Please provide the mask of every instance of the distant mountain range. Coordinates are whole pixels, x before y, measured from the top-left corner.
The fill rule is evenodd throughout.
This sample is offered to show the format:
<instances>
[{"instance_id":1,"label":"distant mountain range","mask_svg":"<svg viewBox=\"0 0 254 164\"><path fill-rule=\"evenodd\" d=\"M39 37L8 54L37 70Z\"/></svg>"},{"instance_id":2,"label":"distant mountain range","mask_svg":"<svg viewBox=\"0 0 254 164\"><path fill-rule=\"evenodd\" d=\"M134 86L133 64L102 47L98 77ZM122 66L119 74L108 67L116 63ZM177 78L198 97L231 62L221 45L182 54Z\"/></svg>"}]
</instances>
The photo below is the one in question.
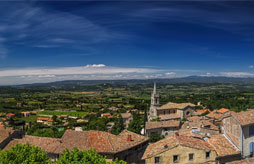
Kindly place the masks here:
<instances>
[{"instance_id":1,"label":"distant mountain range","mask_svg":"<svg viewBox=\"0 0 254 164\"><path fill-rule=\"evenodd\" d=\"M162 79L147 79L119 80L73 80L61 81L46 83L39 83L31 84L17 85L17 87L25 87L46 86L55 86L76 85L88 85L107 84L117 84L121 85L134 84L147 84L155 82L158 83L178 84L183 83L214 83L235 84L254 84L254 78L244 78L224 77L214 77L194 76L191 76L187 77L180 78Z\"/></svg>"}]
</instances>

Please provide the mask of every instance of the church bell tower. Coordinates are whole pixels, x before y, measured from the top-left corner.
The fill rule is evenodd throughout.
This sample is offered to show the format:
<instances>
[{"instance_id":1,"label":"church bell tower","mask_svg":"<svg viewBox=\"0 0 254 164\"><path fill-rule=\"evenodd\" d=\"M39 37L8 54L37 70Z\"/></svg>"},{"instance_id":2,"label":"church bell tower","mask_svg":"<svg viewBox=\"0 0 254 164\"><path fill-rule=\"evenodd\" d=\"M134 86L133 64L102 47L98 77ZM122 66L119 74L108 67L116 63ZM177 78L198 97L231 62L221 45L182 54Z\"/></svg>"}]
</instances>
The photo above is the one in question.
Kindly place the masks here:
<instances>
[{"instance_id":1,"label":"church bell tower","mask_svg":"<svg viewBox=\"0 0 254 164\"><path fill-rule=\"evenodd\" d=\"M151 102L149 114L148 119L149 121L157 117L157 108L160 106L159 101L159 94L157 94L156 89L156 83L154 83L154 87L151 97Z\"/></svg>"}]
</instances>

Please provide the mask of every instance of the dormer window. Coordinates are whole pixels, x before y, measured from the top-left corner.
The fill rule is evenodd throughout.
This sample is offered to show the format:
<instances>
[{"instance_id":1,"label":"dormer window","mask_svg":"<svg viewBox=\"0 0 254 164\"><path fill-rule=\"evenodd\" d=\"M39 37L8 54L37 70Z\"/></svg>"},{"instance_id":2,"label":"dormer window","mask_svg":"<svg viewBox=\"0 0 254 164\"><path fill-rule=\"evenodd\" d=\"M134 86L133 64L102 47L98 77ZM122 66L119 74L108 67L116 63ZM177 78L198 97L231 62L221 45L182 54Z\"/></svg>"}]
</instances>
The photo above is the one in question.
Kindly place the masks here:
<instances>
[{"instance_id":1,"label":"dormer window","mask_svg":"<svg viewBox=\"0 0 254 164\"><path fill-rule=\"evenodd\" d=\"M249 126L249 136L254 136L254 125L250 125L252 126Z\"/></svg>"}]
</instances>

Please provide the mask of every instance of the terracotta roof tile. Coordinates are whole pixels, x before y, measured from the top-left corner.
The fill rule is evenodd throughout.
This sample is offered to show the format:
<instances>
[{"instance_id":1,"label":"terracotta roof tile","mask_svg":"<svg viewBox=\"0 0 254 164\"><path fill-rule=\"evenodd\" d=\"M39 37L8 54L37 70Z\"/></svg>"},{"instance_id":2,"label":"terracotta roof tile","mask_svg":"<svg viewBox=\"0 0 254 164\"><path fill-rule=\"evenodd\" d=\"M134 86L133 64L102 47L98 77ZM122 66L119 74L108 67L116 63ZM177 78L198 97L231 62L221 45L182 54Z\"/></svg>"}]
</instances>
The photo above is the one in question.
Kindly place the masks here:
<instances>
[{"instance_id":1,"label":"terracotta roof tile","mask_svg":"<svg viewBox=\"0 0 254 164\"><path fill-rule=\"evenodd\" d=\"M1 143L6 139L12 134L15 132L13 129L7 127L1 126L0 129L0 143Z\"/></svg>"},{"instance_id":2,"label":"terracotta roof tile","mask_svg":"<svg viewBox=\"0 0 254 164\"><path fill-rule=\"evenodd\" d=\"M81 150L91 149L92 148L96 150L97 152L112 153L116 153L135 146L144 142L148 141L148 138L144 136L133 133L126 130L125 130L117 136L107 132L91 130L92 131L80 131L66 130L62 138L62 142L63 144L57 150L60 154L63 150L67 148L67 149L71 150L75 147L76 147ZM132 141L128 141L128 135L130 135L132 139Z\"/></svg>"},{"instance_id":3,"label":"terracotta roof tile","mask_svg":"<svg viewBox=\"0 0 254 164\"><path fill-rule=\"evenodd\" d=\"M9 143L4 149L4 150L8 149L17 144L24 144L28 143L30 145L37 146L49 153L55 153L57 148L60 146L60 139L44 137L30 136L26 135L21 139L15 139L10 142Z\"/></svg>"},{"instance_id":4,"label":"terracotta roof tile","mask_svg":"<svg viewBox=\"0 0 254 164\"><path fill-rule=\"evenodd\" d=\"M222 108L216 111L219 113L223 113L222 114L230 111L231 110L224 108Z\"/></svg>"},{"instance_id":5,"label":"terracotta roof tile","mask_svg":"<svg viewBox=\"0 0 254 164\"><path fill-rule=\"evenodd\" d=\"M175 127L179 127L180 125L180 121L169 120L169 121L152 122L146 122L146 129L153 129L160 128Z\"/></svg>"},{"instance_id":6,"label":"terracotta roof tile","mask_svg":"<svg viewBox=\"0 0 254 164\"><path fill-rule=\"evenodd\" d=\"M180 114L176 114L178 113L174 114L170 114L162 115L159 116L161 121L164 120L178 119L182 118L180 116Z\"/></svg>"},{"instance_id":7,"label":"terracotta roof tile","mask_svg":"<svg viewBox=\"0 0 254 164\"><path fill-rule=\"evenodd\" d=\"M178 103L168 102L167 104L163 105L159 108L158 107L158 111L160 109L171 109L169 108L183 109L187 107L188 106L194 107L195 105L191 103Z\"/></svg>"},{"instance_id":8,"label":"terracotta roof tile","mask_svg":"<svg viewBox=\"0 0 254 164\"><path fill-rule=\"evenodd\" d=\"M208 112L212 112L208 109L200 109L202 110L198 110L195 112L202 114L203 114L208 111Z\"/></svg>"},{"instance_id":9,"label":"terracotta roof tile","mask_svg":"<svg viewBox=\"0 0 254 164\"><path fill-rule=\"evenodd\" d=\"M209 144L211 144L214 148L218 155L219 156L226 156L236 154L240 154L240 151L226 139L223 135L224 134L220 134L218 135L212 135L208 140Z\"/></svg>"},{"instance_id":10,"label":"terracotta roof tile","mask_svg":"<svg viewBox=\"0 0 254 164\"><path fill-rule=\"evenodd\" d=\"M132 114L130 113L121 113L122 118L131 118L132 116Z\"/></svg>"},{"instance_id":11,"label":"terracotta roof tile","mask_svg":"<svg viewBox=\"0 0 254 164\"><path fill-rule=\"evenodd\" d=\"M157 142L149 145L146 150L142 158L142 159L146 159L154 156L170 149L179 145L186 146L184 147L189 147L197 149L202 149L207 151L214 150L214 149L210 144L205 141L201 139L193 138L193 137L173 135L173 136L168 137Z\"/></svg>"},{"instance_id":12,"label":"terracotta roof tile","mask_svg":"<svg viewBox=\"0 0 254 164\"><path fill-rule=\"evenodd\" d=\"M249 109L248 111L244 111L237 113L235 112L231 112L231 115L239 122L241 126L245 126L247 125L254 124L254 109Z\"/></svg>"}]
</instances>

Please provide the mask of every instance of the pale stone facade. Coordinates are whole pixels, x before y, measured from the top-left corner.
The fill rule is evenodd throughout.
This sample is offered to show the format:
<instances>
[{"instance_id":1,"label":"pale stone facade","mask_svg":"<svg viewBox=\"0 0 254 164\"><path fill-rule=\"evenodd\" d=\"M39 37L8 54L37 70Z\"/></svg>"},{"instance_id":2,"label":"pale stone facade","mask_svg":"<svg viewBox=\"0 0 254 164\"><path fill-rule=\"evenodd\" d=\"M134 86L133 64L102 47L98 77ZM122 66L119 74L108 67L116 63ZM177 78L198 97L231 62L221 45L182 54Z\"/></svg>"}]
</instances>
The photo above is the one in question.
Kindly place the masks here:
<instances>
[{"instance_id":1,"label":"pale stone facade","mask_svg":"<svg viewBox=\"0 0 254 164\"><path fill-rule=\"evenodd\" d=\"M148 121L150 121L157 118L160 118L161 121L176 120L180 120L184 118L190 117L194 115L194 106L196 105L189 103L172 103L170 102L166 104L161 106L159 103L159 95L156 91L156 84L154 84L154 89L152 93L151 99L151 103L150 110L148 116Z\"/></svg>"},{"instance_id":2,"label":"pale stone facade","mask_svg":"<svg viewBox=\"0 0 254 164\"><path fill-rule=\"evenodd\" d=\"M181 164L192 163L206 163L215 164L216 162L216 158L217 156L215 151L214 150L210 151L206 151L202 149L198 149L180 145L177 146L173 148L156 155L156 156L149 158L145 160L146 164L168 164L170 163L174 164L175 163ZM178 160L174 160L175 157L173 156L178 156ZM159 156L160 161L157 163L156 162L155 160L159 160L158 159ZM193 159L190 159L191 154L193 154ZM208 152L210 154L208 158L207 156Z\"/></svg>"}]
</instances>

